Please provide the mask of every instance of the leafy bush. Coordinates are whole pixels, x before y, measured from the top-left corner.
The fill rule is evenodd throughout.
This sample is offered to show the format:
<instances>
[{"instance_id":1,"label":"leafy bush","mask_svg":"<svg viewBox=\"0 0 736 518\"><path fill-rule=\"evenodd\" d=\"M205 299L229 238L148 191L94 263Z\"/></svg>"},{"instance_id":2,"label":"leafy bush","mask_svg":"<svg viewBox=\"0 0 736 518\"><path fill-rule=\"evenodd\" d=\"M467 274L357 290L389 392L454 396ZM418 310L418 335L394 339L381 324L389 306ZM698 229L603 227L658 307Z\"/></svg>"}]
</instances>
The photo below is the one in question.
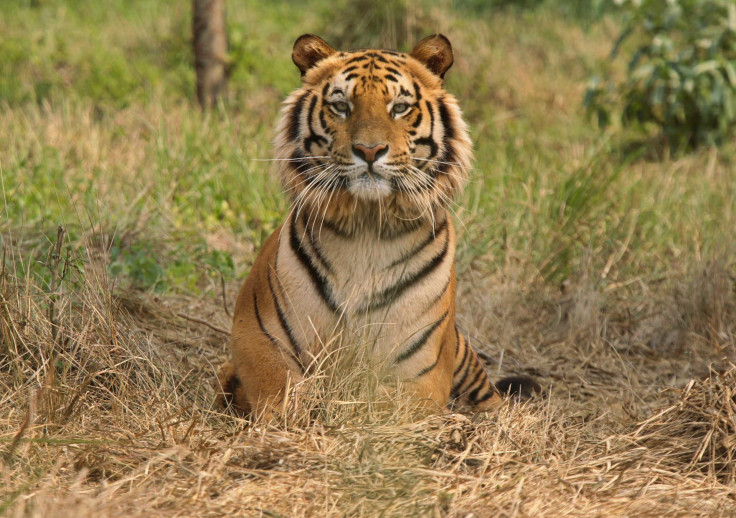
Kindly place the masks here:
<instances>
[{"instance_id":1,"label":"leafy bush","mask_svg":"<svg viewBox=\"0 0 736 518\"><path fill-rule=\"evenodd\" d=\"M586 94L584 103L592 116L597 116L599 124L605 127L610 121L612 111L620 109L624 126L651 123L659 128L673 148L721 144L736 128L736 5L730 0L642 0L626 2L623 6L626 11L625 27L612 52L613 59L627 40L633 40L635 44L629 61L627 79L616 85L594 79Z\"/></svg>"}]
</instances>

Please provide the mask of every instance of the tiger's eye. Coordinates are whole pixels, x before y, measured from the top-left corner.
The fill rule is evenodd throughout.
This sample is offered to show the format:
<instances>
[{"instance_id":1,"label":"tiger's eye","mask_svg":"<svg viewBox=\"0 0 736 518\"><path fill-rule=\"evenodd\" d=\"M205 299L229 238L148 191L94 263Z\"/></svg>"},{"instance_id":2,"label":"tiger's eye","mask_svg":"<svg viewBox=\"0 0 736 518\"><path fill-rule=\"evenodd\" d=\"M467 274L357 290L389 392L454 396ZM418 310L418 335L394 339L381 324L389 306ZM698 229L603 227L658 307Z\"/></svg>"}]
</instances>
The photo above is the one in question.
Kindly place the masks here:
<instances>
[{"instance_id":1,"label":"tiger's eye","mask_svg":"<svg viewBox=\"0 0 736 518\"><path fill-rule=\"evenodd\" d=\"M347 114L349 110L349 104L343 101L336 101L331 104L332 108L337 112L341 114Z\"/></svg>"},{"instance_id":2,"label":"tiger's eye","mask_svg":"<svg viewBox=\"0 0 736 518\"><path fill-rule=\"evenodd\" d=\"M405 103L397 103L393 105L392 110L391 110L393 115L399 115L404 113L410 108L409 104Z\"/></svg>"}]
</instances>

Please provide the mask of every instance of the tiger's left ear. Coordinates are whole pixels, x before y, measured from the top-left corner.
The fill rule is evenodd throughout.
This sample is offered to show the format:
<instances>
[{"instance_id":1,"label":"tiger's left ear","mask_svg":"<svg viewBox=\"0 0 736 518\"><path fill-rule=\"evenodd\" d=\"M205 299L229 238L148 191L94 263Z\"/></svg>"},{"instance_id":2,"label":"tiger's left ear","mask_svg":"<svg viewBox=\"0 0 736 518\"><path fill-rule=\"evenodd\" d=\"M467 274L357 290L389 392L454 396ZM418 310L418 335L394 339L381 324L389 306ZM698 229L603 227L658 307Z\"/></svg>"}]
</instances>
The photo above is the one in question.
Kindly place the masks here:
<instances>
[{"instance_id":1,"label":"tiger's left ear","mask_svg":"<svg viewBox=\"0 0 736 518\"><path fill-rule=\"evenodd\" d=\"M452 49L450 42L443 34L434 34L423 39L415 46L410 55L422 63L434 73L442 78L447 71L452 65L454 61Z\"/></svg>"},{"instance_id":2,"label":"tiger's left ear","mask_svg":"<svg viewBox=\"0 0 736 518\"><path fill-rule=\"evenodd\" d=\"M295 41L292 54L292 60L299 69L302 76L311 68L320 61L325 58L338 52L331 47L328 43L318 36L310 34L304 34Z\"/></svg>"}]
</instances>

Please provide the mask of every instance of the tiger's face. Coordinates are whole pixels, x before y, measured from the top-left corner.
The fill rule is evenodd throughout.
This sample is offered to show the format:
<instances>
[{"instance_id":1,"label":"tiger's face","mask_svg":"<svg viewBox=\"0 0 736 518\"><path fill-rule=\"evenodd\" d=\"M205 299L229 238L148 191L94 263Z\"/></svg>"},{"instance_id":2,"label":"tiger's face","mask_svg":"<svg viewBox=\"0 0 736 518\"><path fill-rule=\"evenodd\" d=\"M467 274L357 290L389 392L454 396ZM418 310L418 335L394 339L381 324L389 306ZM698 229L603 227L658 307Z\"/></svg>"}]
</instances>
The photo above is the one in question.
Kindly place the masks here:
<instances>
[{"instance_id":1,"label":"tiger's face","mask_svg":"<svg viewBox=\"0 0 736 518\"><path fill-rule=\"evenodd\" d=\"M302 86L286 100L277 140L277 153L285 186L297 205L344 217L362 209L370 209L377 205L383 212L397 216L432 217L432 212L448 203L463 186L471 156L471 144L455 98L444 90L443 77L454 61L450 44L443 35L435 35L424 39L408 54L385 50L336 51L320 38L305 34L296 41L292 57L302 74Z\"/></svg>"}]
</instances>

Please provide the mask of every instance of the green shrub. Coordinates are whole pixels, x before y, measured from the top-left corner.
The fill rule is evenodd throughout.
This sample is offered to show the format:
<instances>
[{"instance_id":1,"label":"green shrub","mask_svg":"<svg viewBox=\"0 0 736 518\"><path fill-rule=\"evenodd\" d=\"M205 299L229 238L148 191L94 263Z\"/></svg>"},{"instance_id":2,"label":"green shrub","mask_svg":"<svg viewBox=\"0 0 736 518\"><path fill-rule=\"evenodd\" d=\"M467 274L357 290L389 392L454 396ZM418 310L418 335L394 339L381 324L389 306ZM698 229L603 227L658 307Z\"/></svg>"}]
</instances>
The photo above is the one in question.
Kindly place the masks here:
<instances>
[{"instance_id":1,"label":"green shrub","mask_svg":"<svg viewBox=\"0 0 736 518\"><path fill-rule=\"evenodd\" d=\"M616 57L625 42L633 40L633 48L627 45L627 51L631 51L626 79L618 84L594 79L586 94L584 103L592 116L597 116L599 124L604 127L610 122L611 114L620 110L623 126L654 124L661 131L673 148L692 148L702 145L718 145L731 135L736 125L736 4L731 0L644 0L626 2L623 6L627 14L624 29L613 49L612 58Z\"/></svg>"}]
</instances>

